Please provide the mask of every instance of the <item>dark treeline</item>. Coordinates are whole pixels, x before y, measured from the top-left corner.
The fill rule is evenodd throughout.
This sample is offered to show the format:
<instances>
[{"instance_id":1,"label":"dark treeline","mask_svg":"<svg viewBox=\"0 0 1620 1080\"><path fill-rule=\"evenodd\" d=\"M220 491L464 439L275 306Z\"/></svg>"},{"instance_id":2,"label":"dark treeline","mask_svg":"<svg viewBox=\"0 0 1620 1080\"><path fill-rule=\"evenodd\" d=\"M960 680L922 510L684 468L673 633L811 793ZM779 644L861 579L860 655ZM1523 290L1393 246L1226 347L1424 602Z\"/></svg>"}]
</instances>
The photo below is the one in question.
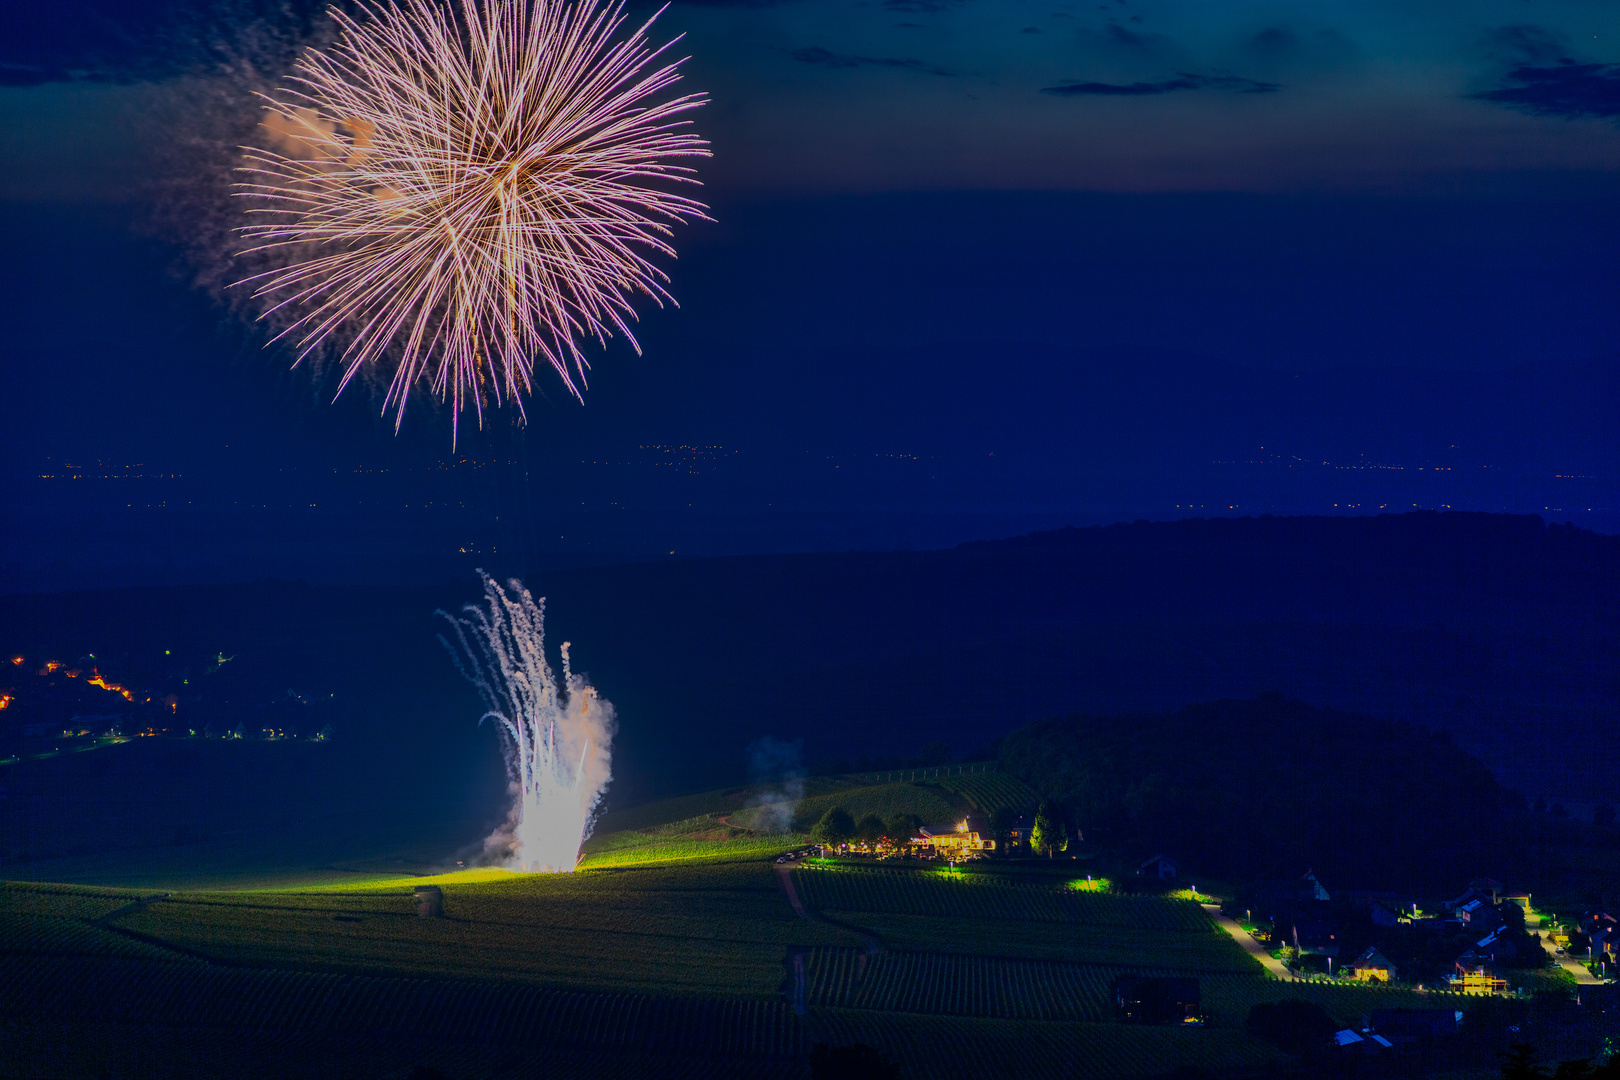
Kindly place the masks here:
<instances>
[{"instance_id":1,"label":"dark treeline","mask_svg":"<svg viewBox=\"0 0 1620 1080\"><path fill-rule=\"evenodd\" d=\"M1001 744L1000 765L1029 783L1092 842L1121 857L1145 857L1161 850L1187 866L1231 879L1296 878L1309 867L1341 888L1453 888L1475 875L1504 868L1502 823L1522 814L1524 798L1502 787L1479 760L1457 748L1448 736L1413 725L1314 707L1273 694L1246 701L1223 700L1170 712L1107 717L1076 715L1034 722L1013 733Z\"/></svg>"},{"instance_id":2,"label":"dark treeline","mask_svg":"<svg viewBox=\"0 0 1620 1080\"><path fill-rule=\"evenodd\" d=\"M981 759L981 748L1026 721L1078 712L1099 716L1170 712L1196 702L1251 698L1265 691L1369 716L1410 718L1451 731L1507 784L1551 800L1590 805L1609 800L1620 703L1620 539L1522 516L1428 512L1360 518L1257 518L1146 522L1050 532L939 551L853 552L683 560L535 573L527 582L547 603L551 642L573 641L573 661L619 710L613 806L744 781L750 744L762 736L803 741L813 772L879 771ZM108 681L178 696L177 723L232 728L297 696L329 704L340 737L398 748L439 772L415 783L459 784L470 757L492 754L477 702L438 642L435 609L453 610L478 594L468 578L430 588L353 588L280 582L0 597L0 645L36 663L49 656L70 664L91 653ZM32 676L0 679L18 690L16 724L31 707ZM377 781L399 782L392 761ZM208 674L220 654L235 659Z\"/></svg>"}]
</instances>

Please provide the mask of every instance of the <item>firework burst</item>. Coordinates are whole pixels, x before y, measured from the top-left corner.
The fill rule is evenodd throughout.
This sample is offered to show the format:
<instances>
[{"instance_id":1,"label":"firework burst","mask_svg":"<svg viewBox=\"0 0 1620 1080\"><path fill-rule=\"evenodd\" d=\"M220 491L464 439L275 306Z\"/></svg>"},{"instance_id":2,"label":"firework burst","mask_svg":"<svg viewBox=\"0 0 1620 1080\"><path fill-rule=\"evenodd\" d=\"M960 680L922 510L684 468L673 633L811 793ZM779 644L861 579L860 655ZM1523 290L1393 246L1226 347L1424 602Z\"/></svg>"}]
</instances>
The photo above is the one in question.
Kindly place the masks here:
<instances>
[{"instance_id":1,"label":"firework burst","mask_svg":"<svg viewBox=\"0 0 1620 1080\"><path fill-rule=\"evenodd\" d=\"M328 49L307 53L285 89L270 97L258 147L247 147L240 193L250 198L249 255L272 267L243 279L304 358L323 348L340 355L341 391L359 372L375 367L389 382L382 409L394 411L397 430L412 388L424 388L459 414L509 400L521 411L540 359L580 398L589 366L579 342L622 334L634 347L632 296L674 302L650 256L675 254L668 241L672 223L704 215L705 205L667 190L675 182L697 183L681 160L708 155L705 142L689 131L682 114L705 103L701 94L659 98L680 76L646 38L652 19L618 41L624 6L595 0L404 0L361 7L358 21L334 9L338 38Z\"/></svg>"}]
</instances>

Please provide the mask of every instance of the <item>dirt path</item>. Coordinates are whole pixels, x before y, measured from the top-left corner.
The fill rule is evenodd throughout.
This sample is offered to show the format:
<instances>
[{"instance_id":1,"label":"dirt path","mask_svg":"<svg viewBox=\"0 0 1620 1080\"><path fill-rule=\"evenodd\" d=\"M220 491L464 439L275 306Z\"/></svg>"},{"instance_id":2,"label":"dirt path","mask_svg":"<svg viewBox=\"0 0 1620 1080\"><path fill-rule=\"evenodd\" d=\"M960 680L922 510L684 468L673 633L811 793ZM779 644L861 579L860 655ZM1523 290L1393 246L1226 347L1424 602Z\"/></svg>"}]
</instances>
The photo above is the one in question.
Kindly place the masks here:
<instances>
[{"instance_id":1,"label":"dirt path","mask_svg":"<svg viewBox=\"0 0 1620 1080\"><path fill-rule=\"evenodd\" d=\"M795 884L792 879L792 869L789 865L775 867L780 887L786 895L796 915L809 921L814 921L805 908L798 894Z\"/></svg>"}]
</instances>

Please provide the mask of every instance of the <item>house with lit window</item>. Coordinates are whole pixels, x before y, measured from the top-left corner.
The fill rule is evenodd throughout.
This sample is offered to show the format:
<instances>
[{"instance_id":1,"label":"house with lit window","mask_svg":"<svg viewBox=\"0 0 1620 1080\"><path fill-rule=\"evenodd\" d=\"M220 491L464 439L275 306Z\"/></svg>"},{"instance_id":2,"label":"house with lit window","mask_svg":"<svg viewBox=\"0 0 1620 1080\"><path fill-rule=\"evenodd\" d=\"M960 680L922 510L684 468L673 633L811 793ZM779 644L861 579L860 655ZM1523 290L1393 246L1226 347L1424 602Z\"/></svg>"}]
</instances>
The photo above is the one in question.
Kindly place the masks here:
<instances>
[{"instance_id":1,"label":"house with lit window","mask_svg":"<svg viewBox=\"0 0 1620 1080\"><path fill-rule=\"evenodd\" d=\"M1033 819L1027 816L1019 816L1014 818L1004 831L1006 844L1009 851L1015 851L1029 846L1030 834L1033 828Z\"/></svg>"},{"instance_id":2,"label":"house with lit window","mask_svg":"<svg viewBox=\"0 0 1620 1080\"><path fill-rule=\"evenodd\" d=\"M1397 977L1397 969L1388 959L1374 947L1370 947L1354 960L1351 966L1353 979L1365 982L1393 982Z\"/></svg>"},{"instance_id":3,"label":"house with lit window","mask_svg":"<svg viewBox=\"0 0 1620 1080\"><path fill-rule=\"evenodd\" d=\"M966 818L954 824L921 826L910 842L914 845L932 848L936 853L947 856L968 852L981 852L995 849L995 839L984 838L978 830L972 827L970 820Z\"/></svg>"},{"instance_id":4,"label":"house with lit window","mask_svg":"<svg viewBox=\"0 0 1620 1080\"><path fill-rule=\"evenodd\" d=\"M1466 993L1485 994L1507 993L1507 980L1497 976L1489 958L1470 951L1459 957L1455 963L1454 972L1446 977L1450 989Z\"/></svg>"}]
</instances>

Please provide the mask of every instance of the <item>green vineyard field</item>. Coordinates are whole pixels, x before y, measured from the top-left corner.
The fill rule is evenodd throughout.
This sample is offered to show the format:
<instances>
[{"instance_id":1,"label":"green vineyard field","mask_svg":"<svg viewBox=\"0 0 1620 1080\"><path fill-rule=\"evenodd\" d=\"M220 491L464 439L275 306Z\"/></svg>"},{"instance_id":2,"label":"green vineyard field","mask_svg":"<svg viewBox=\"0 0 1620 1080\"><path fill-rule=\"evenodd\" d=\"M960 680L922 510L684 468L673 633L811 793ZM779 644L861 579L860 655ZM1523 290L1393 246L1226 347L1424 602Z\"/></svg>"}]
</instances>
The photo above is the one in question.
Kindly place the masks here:
<instances>
[{"instance_id":1,"label":"green vineyard field","mask_svg":"<svg viewBox=\"0 0 1620 1080\"><path fill-rule=\"evenodd\" d=\"M1126 930L1117 926L1074 923L1058 926L1045 922L935 917L923 919L900 915L828 910L822 913L842 923L873 932L891 948L1032 960L1084 963L1119 966L1137 964L1189 972L1220 971L1260 975L1264 970L1225 933L1211 926L1202 931Z\"/></svg>"},{"instance_id":2,"label":"green vineyard field","mask_svg":"<svg viewBox=\"0 0 1620 1080\"><path fill-rule=\"evenodd\" d=\"M287 888L153 894L47 886L0 886L0 1039L74 1021L66 1074L171 1077L242 1075L229 1048L305 1064L276 1074L398 1080L413 1062L434 1061L454 1077L667 1077L803 1080L810 1045L861 1041L887 1049L916 1077L1020 1076L1147 1077L1190 1066L1220 1071L1266 1066L1278 1055L1242 1031L1252 1005L1292 997L1316 1001L1347 1026L1378 1006L1453 1008L1454 999L1397 989L1276 981L1265 977L1195 903L1165 897L1076 892L1047 868L809 865L787 868L760 859L587 869L571 875L526 875L487 870ZM1113 987L1120 974L1196 976L1209 1023L1200 1028L1132 1026L1114 1019ZM420 918L413 891L427 881L442 889L443 917ZM783 884L790 881L811 918L797 915ZM17 1076L55 1076L43 1061Z\"/></svg>"},{"instance_id":3,"label":"green vineyard field","mask_svg":"<svg viewBox=\"0 0 1620 1080\"><path fill-rule=\"evenodd\" d=\"M806 956L807 1000L811 1005L848 1009L1025 1020L1103 1022L1114 1018L1113 987L1121 975L1197 977L1204 1011L1214 1026L1241 1027L1253 1005L1292 997L1314 1001L1347 1026L1361 1027L1361 1018L1374 1008L1445 1008L1458 999L1455 995L1421 994L1408 989L1305 982L1285 982L1244 973L1193 971L1142 964L1101 965L1045 962L923 952L880 952L870 955L859 949L818 949Z\"/></svg>"},{"instance_id":4,"label":"green vineyard field","mask_svg":"<svg viewBox=\"0 0 1620 1080\"><path fill-rule=\"evenodd\" d=\"M1120 969L930 953L884 952L869 955L859 950L815 950L808 958L808 1001L815 1006L1002 1019L1100 1021L1113 1018L1111 993ZM1145 974L1170 974L1162 971L1141 971Z\"/></svg>"},{"instance_id":5,"label":"green vineyard field","mask_svg":"<svg viewBox=\"0 0 1620 1080\"><path fill-rule=\"evenodd\" d=\"M0 884L0 913L20 915L44 915L66 918L92 919L100 917L149 895L130 891L61 885L10 882Z\"/></svg>"},{"instance_id":6,"label":"green vineyard field","mask_svg":"<svg viewBox=\"0 0 1620 1080\"><path fill-rule=\"evenodd\" d=\"M613 845L587 849L582 865L586 869L602 869L656 864L755 861L772 857L808 842L806 837L794 835L759 835L745 834L729 839L702 839L619 833L612 836Z\"/></svg>"},{"instance_id":7,"label":"green vineyard field","mask_svg":"<svg viewBox=\"0 0 1620 1080\"><path fill-rule=\"evenodd\" d=\"M445 919L419 919L411 896L402 889L351 892L179 894L118 918L115 926L220 961L321 971L512 979L548 985L775 999L783 978L783 957L787 948L856 944L853 932L796 918L766 864L746 864L703 871L649 870L592 874L515 876L504 882L443 886Z\"/></svg>"},{"instance_id":8,"label":"green vineyard field","mask_svg":"<svg viewBox=\"0 0 1620 1080\"><path fill-rule=\"evenodd\" d=\"M780 1002L723 1001L646 995L581 993L488 982L351 977L285 971L221 968L204 965L105 958L0 957L0 1015L45 1020L55 1016L94 1015L102 1023L204 1029L305 1032L315 1037L327 1034L395 1036L441 1042L513 1045L555 1044L657 1053L789 1058L803 1051L803 1024Z\"/></svg>"},{"instance_id":9,"label":"green vineyard field","mask_svg":"<svg viewBox=\"0 0 1620 1080\"><path fill-rule=\"evenodd\" d=\"M1128 929L1207 931L1211 923L1196 903L1157 897L1088 893L1010 882L1000 874L967 872L955 875L942 870L862 869L807 867L795 871L795 879L807 902L818 909L869 912L920 917L943 917L1018 921L1071 922Z\"/></svg>"},{"instance_id":10,"label":"green vineyard field","mask_svg":"<svg viewBox=\"0 0 1620 1080\"><path fill-rule=\"evenodd\" d=\"M170 959L175 955L169 950L73 919L34 915L19 915L0 911L0 952L52 956L119 956Z\"/></svg>"},{"instance_id":11,"label":"green vineyard field","mask_svg":"<svg viewBox=\"0 0 1620 1080\"><path fill-rule=\"evenodd\" d=\"M928 782L960 796L986 816L1003 809L1026 813L1033 812L1038 801L1036 793L1021 781L1009 774L998 772L985 772L959 776L946 776Z\"/></svg>"},{"instance_id":12,"label":"green vineyard field","mask_svg":"<svg viewBox=\"0 0 1620 1080\"><path fill-rule=\"evenodd\" d=\"M1127 1026L1118 1024L1058 1023L955 1018L817 1008L809 1015L813 1040L840 1044L860 1042L877 1047L900 1061L927 1063L925 1067L914 1067L912 1075L941 1080L974 1080L985 1077L1077 1077L1090 1080L1162 1075L1187 1066L1217 1070L1263 1067L1284 1060L1274 1049L1240 1031Z\"/></svg>"},{"instance_id":13,"label":"green vineyard field","mask_svg":"<svg viewBox=\"0 0 1620 1080\"><path fill-rule=\"evenodd\" d=\"M313 1038L303 1031L269 1032L121 1024L84 1020L71 1022L0 1019L0 1046L7 1048L2 1076L59 1080L64 1077L118 1077L122 1080L325 1080L401 1080L419 1066L433 1067L454 1080L769 1080L804 1080L806 1069L797 1059L698 1056L662 1052L621 1051L611 1047L578 1048L541 1045L515 1051L509 1046L435 1042L400 1033L375 1035L329 1032Z\"/></svg>"}]
</instances>

